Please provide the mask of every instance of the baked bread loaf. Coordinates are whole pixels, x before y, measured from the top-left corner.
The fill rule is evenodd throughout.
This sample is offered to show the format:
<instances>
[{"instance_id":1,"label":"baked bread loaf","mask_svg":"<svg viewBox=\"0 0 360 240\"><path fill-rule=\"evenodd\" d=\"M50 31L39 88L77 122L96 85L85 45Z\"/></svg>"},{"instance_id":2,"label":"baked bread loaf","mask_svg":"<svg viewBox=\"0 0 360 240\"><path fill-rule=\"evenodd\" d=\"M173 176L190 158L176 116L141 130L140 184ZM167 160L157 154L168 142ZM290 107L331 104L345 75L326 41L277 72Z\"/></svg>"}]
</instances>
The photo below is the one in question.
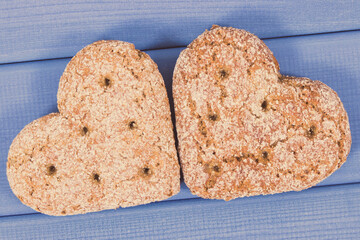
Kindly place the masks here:
<instances>
[{"instance_id":1,"label":"baked bread loaf","mask_svg":"<svg viewBox=\"0 0 360 240\"><path fill-rule=\"evenodd\" d=\"M305 78L282 76L279 71L279 66L272 53L260 39L246 31L228 27L213 26L210 31L205 31L181 52L176 64L173 77L173 90L180 159L185 182L193 194L206 198L231 200L238 197L278 193L288 191L299 191L315 185L330 175L344 163L350 150L351 138L347 114L337 94L329 87L323 83Z\"/></svg>"},{"instance_id":2,"label":"baked bread loaf","mask_svg":"<svg viewBox=\"0 0 360 240\"><path fill-rule=\"evenodd\" d=\"M119 41L98 41L82 49L68 64L60 80L58 94L58 108L60 113L53 113L36 120L25 127L14 140L9 150L7 166L7 176L13 192L23 203L40 212L50 215L70 215L144 204L169 198L180 191L180 172L175 145L169 105L164 83L156 65L147 54L135 49L133 44Z\"/></svg>"}]
</instances>

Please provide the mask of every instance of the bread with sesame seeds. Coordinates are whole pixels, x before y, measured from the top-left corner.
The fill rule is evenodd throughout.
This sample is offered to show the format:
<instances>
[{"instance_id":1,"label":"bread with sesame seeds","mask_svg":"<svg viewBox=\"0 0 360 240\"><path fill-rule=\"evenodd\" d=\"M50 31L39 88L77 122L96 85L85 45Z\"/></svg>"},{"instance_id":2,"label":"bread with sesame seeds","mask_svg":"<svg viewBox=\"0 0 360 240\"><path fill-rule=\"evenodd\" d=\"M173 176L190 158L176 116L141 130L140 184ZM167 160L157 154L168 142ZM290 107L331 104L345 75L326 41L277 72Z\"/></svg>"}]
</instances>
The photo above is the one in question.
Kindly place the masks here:
<instances>
[{"instance_id":1,"label":"bread with sesame seeds","mask_svg":"<svg viewBox=\"0 0 360 240\"><path fill-rule=\"evenodd\" d=\"M29 124L16 136L9 150L7 166L7 174L10 186L15 195L25 204L38 211L50 215L70 215L137 205L167 199L180 191L180 172L174 140L169 104L163 79L156 65L147 54L135 49L133 44L119 41L98 41L82 49L68 64L60 80L58 94L58 108L60 113L53 113L36 120Z\"/></svg>"},{"instance_id":2,"label":"bread with sesame seeds","mask_svg":"<svg viewBox=\"0 0 360 240\"><path fill-rule=\"evenodd\" d=\"M289 191L299 191L315 185L330 175L345 162L351 146L351 137L347 113L335 91L323 83L305 78L282 76L278 64L272 53L260 39L247 31L228 27L213 26L210 31L205 31L181 52L176 64L173 77L173 91L180 160L185 182L193 193L204 198L231 200L238 197L271 194Z\"/></svg>"}]
</instances>

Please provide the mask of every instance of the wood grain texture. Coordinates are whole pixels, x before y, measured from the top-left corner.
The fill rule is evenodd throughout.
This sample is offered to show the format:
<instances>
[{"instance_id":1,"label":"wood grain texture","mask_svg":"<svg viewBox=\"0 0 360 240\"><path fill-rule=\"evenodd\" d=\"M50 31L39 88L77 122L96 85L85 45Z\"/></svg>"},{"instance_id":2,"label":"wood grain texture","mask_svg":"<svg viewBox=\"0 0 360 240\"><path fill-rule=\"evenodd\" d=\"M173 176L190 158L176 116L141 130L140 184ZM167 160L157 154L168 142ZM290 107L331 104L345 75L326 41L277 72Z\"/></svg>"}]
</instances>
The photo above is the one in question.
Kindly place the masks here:
<instances>
[{"instance_id":1,"label":"wood grain texture","mask_svg":"<svg viewBox=\"0 0 360 240\"><path fill-rule=\"evenodd\" d=\"M213 200L195 199L189 200L164 202L124 209L106 211L77 216L63 217L51 217L40 214L0 218L0 239L7 239L160 239L313 239L358 239L360 232L360 184L314 188L297 193L293 192L269 196L242 198L227 202Z\"/></svg>"},{"instance_id":2,"label":"wood grain texture","mask_svg":"<svg viewBox=\"0 0 360 240\"><path fill-rule=\"evenodd\" d=\"M149 1L145 0L127 1L60 1L20 1L5 1L0 4L0 63L14 62L65 57L73 56L79 49L92 42L103 39L114 39L133 42L138 49L147 49L162 48L187 45L206 28L210 28L212 24L216 24L246 29L262 38L266 38L284 36L360 29L360 23L358 19L360 4L351 0L342 1L340 13L338 2L334 0L330 1L285 1L280 0L272 1L215 1L217 0L195 2L191 1Z\"/></svg>"},{"instance_id":3,"label":"wood grain texture","mask_svg":"<svg viewBox=\"0 0 360 240\"><path fill-rule=\"evenodd\" d=\"M305 37L296 37L268 40L264 41L274 53L280 64L282 73L298 76L306 76L310 78L320 80L332 87L339 95L349 115L353 141L351 152L348 159L344 166L319 185L327 185L356 182L360 182L360 127L360 110L357 103L360 99L358 93L360 89L360 57L358 53L360 48L360 32L352 32L309 36ZM0 65L0 164L4 167L7 160L7 153L12 140L25 125L35 119L48 113L56 111L56 95L59 79L69 59L42 61L26 63ZM18 214L34 213L33 211L20 203L10 190L5 174L6 168L2 167L0 171L0 216ZM150 51L147 52L159 66L160 71L163 75L168 92L171 93L172 73L175 63L181 48ZM185 186L183 185L180 193L171 199L185 199L193 197Z\"/></svg>"}]
</instances>

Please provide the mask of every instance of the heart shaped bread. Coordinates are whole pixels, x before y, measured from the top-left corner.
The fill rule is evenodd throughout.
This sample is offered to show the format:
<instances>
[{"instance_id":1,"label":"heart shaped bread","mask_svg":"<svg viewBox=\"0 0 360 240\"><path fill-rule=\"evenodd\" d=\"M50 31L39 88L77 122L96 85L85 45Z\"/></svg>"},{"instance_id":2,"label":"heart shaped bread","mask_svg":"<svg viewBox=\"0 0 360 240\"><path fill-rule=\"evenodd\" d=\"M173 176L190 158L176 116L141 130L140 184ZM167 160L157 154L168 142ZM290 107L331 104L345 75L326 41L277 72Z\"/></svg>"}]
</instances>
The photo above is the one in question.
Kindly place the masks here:
<instances>
[{"instance_id":1,"label":"heart shaped bread","mask_svg":"<svg viewBox=\"0 0 360 240\"><path fill-rule=\"evenodd\" d=\"M173 79L173 90L179 146L180 159L185 181L191 192L201 197L230 200L238 197L277 193L294 190L299 191L315 185L330 175L344 163L350 150L351 138L347 114L337 94L325 84L305 78L281 76L277 62L272 53L260 39L246 31L228 27L214 26L210 31L206 31L196 39L180 54L175 67Z\"/></svg>"},{"instance_id":2,"label":"heart shaped bread","mask_svg":"<svg viewBox=\"0 0 360 240\"><path fill-rule=\"evenodd\" d=\"M98 41L82 49L68 64L60 80L58 94L58 108L61 113L53 113L36 120L26 126L13 141L8 155L7 174L10 185L14 193L23 203L40 212L51 215L69 215L137 205L166 199L180 191L180 173L175 146L172 122L165 85L156 65L147 54L135 49L133 44L119 41Z\"/></svg>"}]
</instances>

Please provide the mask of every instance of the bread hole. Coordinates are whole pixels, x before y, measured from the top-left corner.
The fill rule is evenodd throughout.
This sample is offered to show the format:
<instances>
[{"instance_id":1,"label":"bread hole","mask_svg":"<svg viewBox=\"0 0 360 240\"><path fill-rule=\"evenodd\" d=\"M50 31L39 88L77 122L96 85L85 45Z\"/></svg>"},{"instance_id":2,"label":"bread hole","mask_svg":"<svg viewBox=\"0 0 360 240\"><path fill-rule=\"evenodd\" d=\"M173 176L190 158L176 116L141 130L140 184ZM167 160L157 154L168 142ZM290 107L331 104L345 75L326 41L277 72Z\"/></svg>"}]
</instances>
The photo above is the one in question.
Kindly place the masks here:
<instances>
[{"instance_id":1,"label":"bread hole","mask_svg":"<svg viewBox=\"0 0 360 240\"><path fill-rule=\"evenodd\" d=\"M267 151L263 151L262 153L262 157L265 159L268 159L268 152Z\"/></svg>"},{"instance_id":2,"label":"bread hole","mask_svg":"<svg viewBox=\"0 0 360 240\"><path fill-rule=\"evenodd\" d=\"M60 213L64 215L66 214L66 211L64 210Z\"/></svg>"},{"instance_id":3,"label":"bread hole","mask_svg":"<svg viewBox=\"0 0 360 240\"><path fill-rule=\"evenodd\" d=\"M102 77L99 82L99 85L104 88L106 89L107 88L111 87L112 83L112 80L108 77Z\"/></svg>"},{"instance_id":4,"label":"bread hole","mask_svg":"<svg viewBox=\"0 0 360 240\"><path fill-rule=\"evenodd\" d=\"M269 155L270 155L268 151L263 151L261 152L259 157L255 159L256 163L260 163L265 165L268 164L269 160Z\"/></svg>"},{"instance_id":5,"label":"bread hole","mask_svg":"<svg viewBox=\"0 0 360 240\"><path fill-rule=\"evenodd\" d=\"M308 130L307 135L309 138L313 138L316 134L317 129L316 128L313 124Z\"/></svg>"},{"instance_id":6,"label":"bread hole","mask_svg":"<svg viewBox=\"0 0 360 240\"><path fill-rule=\"evenodd\" d=\"M214 113L215 114L209 114L208 117L209 120L214 121L218 120L218 115Z\"/></svg>"},{"instance_id":7,"label":"bread hole","mask_svg":"<svg viewBox=\"0 0 360 240\"><path fill-rule=\"evenodd\" d=\"M146 176L147 175L150 173L150 169L148 168L143 168L143 172Z\"/></svg>"},{"instance_id":8,"label":"bread hole","mask_svg":"<svg viewBox=\"0 0 360 240\"><path fill-rule=\"evenodd\" d=\"M139 171L139 175L144 178L148 178L153 174L152 170L148 167L143 167L145 168L141 168Z\"/></svg>"},{"instance_id":9,"label":"bread hole","mask_svg":"<svg viewBox=\"0 0 360 240\"><path fill-rule=\"evenodd\" d=\"M267 100L264 100L261 105L261 107L263 110L264 111L268 110L268 104Z\"/></svg>"},{"instance_id":10,"label":"bread hole","mask_svg":"<svg viewBox=\"0 0 360 240\"><path fill-rule=\"evenodd\" d=\"M53 165L51 165L47 167L47 174L50 176L54 175L57 171L56 167Z\"/></svg>"},{"instance_id":11,"label":"bread hole","mask_svg":"<svg viewBox=\"0 0 360 240\"><path fill-rule=\"evenodd\" d=\"M220 167L216 165L215 166L214 165L212 169L214 169L212 170L218 173L220 172Z\"/></svg>"},{"instance_id":12,"label":"bread hole","mask_svg":"<svg viewBox=\"0 0 360 240\"><path fill-rule=\"evenodd\" d=\"M220 78L223 79L227 78L229 75L229 74L225 69L221 69L219 72Z\"/></svg>"},{"instance_id":13,"label":"bread hole","mask_svg":"<svg viewBox=\"0 0 360 240\"><path fill-rule=\"evenodd\" d=\"M129 124L129 128L132 130L137 128L138 127L136 122L134 121L130 121Z\"/></svg>"},{"instance_id":14,"label":"bread hole","mask_svg":"<svg viewBox=\"0 0 360 240\"><path fill-rule=\"evenodd\" d=\"M214 155L216 155L216 152L214 151L211 153Z\"/></svg>"},{"instance_id":15,"label":"bread hole","mask_svg":"<svg viewBox=\"0 0 360 240\"><path fill-rule=\"evenodd\" d=\"M110 87L112 84L112 82L110 78L106 77L104 77L100 84L103 86L101 87Z\"/></svg>"},{"instance_id":16,"label":"bread hole","mask_svg":"<svg viewBox=\"0 0 360 240\"><path fill-rule=\"evenodd\" d=\"M100 177L98 173L93 173L92 178L95 182L99 183L100 181Z\"/></svg>"},{"instance_id":17,"label":"bread hole","mask_svg":"<svg viewBox=\"0 0 360 240\"><path fill-rule=\"evenodd\" d=\"M105 78L104 81L104 86L109 87L111 84L111 82L109 78Z\"/></svg>"},{"instance_id":18,"label":"bread hole","mask_svg":"<svg viewBox=\"0 0 360 240\"><path fill-rule=\"evenodd\" d=\"M89 132L88 128L87 127L83 127L81 130L81 135L84 136Z\"/></svg>"},{"instance_id":19,"label":"bread hole","mask_svg":"<svg viewBox=\"0 0 360 240\"><path fill-rule=\"evenodd\" d=\"M276 176L278 178L281 176L277 173Z\"/></svg>"}]
</instances>

